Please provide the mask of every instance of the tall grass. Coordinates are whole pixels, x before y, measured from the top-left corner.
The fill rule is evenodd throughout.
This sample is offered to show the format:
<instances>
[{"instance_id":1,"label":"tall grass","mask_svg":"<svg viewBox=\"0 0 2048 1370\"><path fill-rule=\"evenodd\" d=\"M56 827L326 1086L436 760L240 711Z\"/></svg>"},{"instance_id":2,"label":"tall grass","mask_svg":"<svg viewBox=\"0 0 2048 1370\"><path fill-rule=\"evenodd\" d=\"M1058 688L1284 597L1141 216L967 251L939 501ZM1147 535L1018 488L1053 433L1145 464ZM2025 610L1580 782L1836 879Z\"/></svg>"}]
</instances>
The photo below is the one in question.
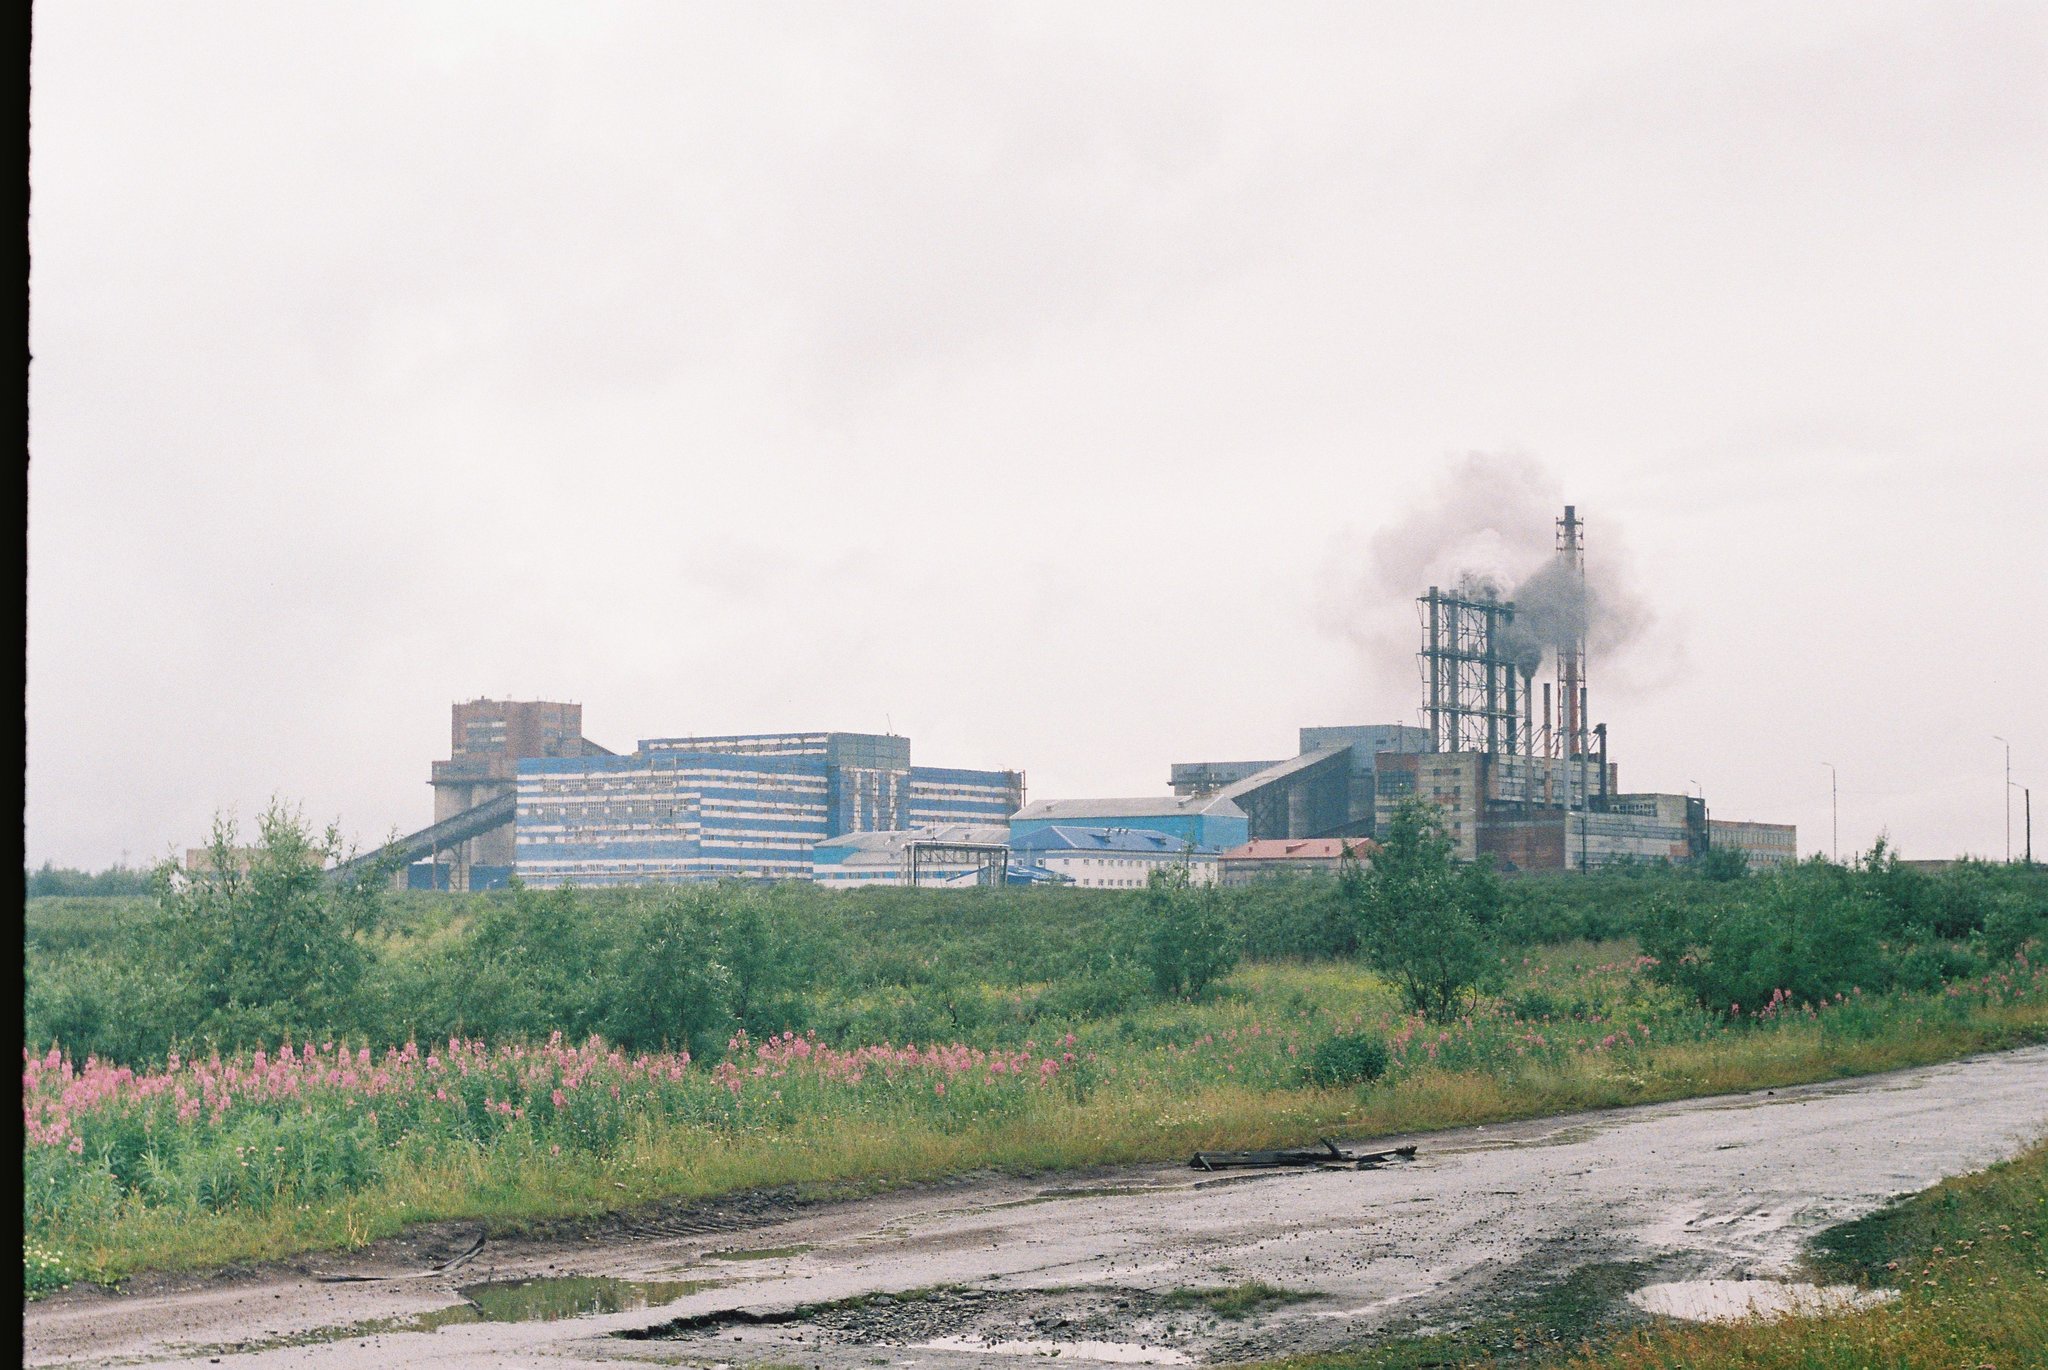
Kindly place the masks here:
<instances>
[{"instance_id":1,"label":"tall grass","mask_svg":"<svg viewBox=\"0 0 2048 1370\"><path fill-rule=\"evenodd\" d=\"M1706 1013L1650 977L1626 947L1571 945L1529 955L1513 968L1506 995L1447 1025L1404 1016L1386 986L1351 964L1252 963L1207 1003L1158 1002L1003 1049L956 1043L838 1047L794 1033L759 1042L737 1037L714 1066L675 1052L629 1053L600 1043L490 1046L475 1039L373 1052L339 1042L167 1063L146 1072L51 1054L24 1059L24 1233L52 1265L104 1279L142 1268L188 1267L360 1244L424 1219L482 1219L498 1230L657 1200L702 1197L758 1186L857 1186L912 1181L981 1167L1028 1171L1180 1157L1197 1148L1267 1146L1331 1131L1384 1134L1749 1088L1904 1066L2048 1036L2048 979L2038 970L1989 977L1934 994L1864 996L1733 1019ZM1320 1041L1363 1031L1389 1043L1388 1075L1365 1089L1320 1089L1307 1083L1306 1063Z\"/></svg>"}]
</instances>

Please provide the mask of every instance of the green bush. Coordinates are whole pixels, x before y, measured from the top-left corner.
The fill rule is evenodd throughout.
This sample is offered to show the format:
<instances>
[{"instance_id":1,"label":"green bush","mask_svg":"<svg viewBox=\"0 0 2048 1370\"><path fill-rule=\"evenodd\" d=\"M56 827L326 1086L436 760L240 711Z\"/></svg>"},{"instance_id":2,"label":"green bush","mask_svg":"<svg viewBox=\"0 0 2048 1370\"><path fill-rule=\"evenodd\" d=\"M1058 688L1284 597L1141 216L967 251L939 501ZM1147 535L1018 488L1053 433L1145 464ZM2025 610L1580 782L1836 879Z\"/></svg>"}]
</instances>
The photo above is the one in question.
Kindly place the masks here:
<instances>
[{"instance_id":1,"label":"green bush","mask_svg":"<svg viewBox=\"0 0 2048 1370\"><path fill-rule=\"evenodd\" d=\"M1235 935L1223 915L1220 894L1214 887L1192 888L1185 867L1152 872L1141 905L1143 952L1156 992L1163 997L1197 998L1235 966L1237 955Z\"/></svg>"},{"instance_id":2,"label":"green bush","mask_svg":"<svg viewBox=\"0 0 2048 1370\"><path fill-rule=\"evenodd\" d=\"M1566 1015L1568 1011L1552 994L1540 988L1525 991L1508 1000L1506 1006L1515 1017L1527 1021L1534 1021Z\"/></svg>"},{"instance_id":3,"label":"green bush","mask_svg":"<svg viewBox=\"0 0 2048 1370\"><path fill-rule=\"evenodd\" d=\"M2035 903L2018 894L2000 896L1991 906L1984 919L1980 940L1982 948L1990 958L2001 961L2011 959L2030 943L2048 940L2048 902Z\"/></svg>"},{"instance_id":4,"label":"green bush","mask_svg":"<svg viewBox=\"0 0 2048 1370\"><path fill-rule=\"evenodd\" d=\"M1485 864L1460 867L1453 862L1450 840L1436 806L1407 800L1396 811L1369 869L1346 887L1357 903L1361 947L1370 963L1399 987L1409 1008L1441 1022L1457 1016L1474 995L1497 980L1501 965L1495 944L1502 898L1498 882Z\"/></svg>"},{"instance_id":5,"label":"green bush","mask_svg":"<svg viewBox=\"0 0 2048 1370\"><path fill-rule=\"evenodd\" d=\"M1383 1077L1391 1059L1388 1046L1382 1038L1371 1034L1357 1033L1336 1035L1321 1042L1313 1051L1303 1074L1310 1083L1322 1086L1334 1086L1371 1083Z\"/></svg>"},{"instance_id":6,"label":"green bush","mask_svg":"<svg viewBox=\"0 0 2048 1370\"><path fill-rule=\"evenodd\" d=\"M1753 897L1717 910L1659 904L1642 936L1645 951L1657 960L1657 977L1690 993L1704 1007L1726 1013L1753 1012L1770 1004L1783 991L1796 1003L1819 1003L1856 990L1879 991L1895 979L1895 966L1879 938L1886 919L1883 907L1842 868L1813 864L1752 878Z\"/></svg>"}]
</instances>

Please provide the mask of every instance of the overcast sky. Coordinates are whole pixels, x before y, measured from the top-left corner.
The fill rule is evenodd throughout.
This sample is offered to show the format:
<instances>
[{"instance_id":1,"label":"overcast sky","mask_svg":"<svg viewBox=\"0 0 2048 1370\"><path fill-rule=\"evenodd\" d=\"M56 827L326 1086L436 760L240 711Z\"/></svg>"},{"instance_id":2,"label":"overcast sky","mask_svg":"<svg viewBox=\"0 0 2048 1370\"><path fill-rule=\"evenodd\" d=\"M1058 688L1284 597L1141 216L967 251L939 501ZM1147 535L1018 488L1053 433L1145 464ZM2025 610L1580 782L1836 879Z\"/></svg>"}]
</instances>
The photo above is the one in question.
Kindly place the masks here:
<instances>
[{"instance_id":1,"label":"overcast sky","mask_svg":"<svg viewBox=\"0 0 2048 1370\"><path fill-rule=\"evenodd\" d=\"M426 823L451 701L478 696L576 699L594 740L809 727L907 733L919 764L1023 768L1032 799L1163 792L1171 761L1291 756L1300 724L1417 720L1413 577L1540 557L1566 500L1586 518L1589 561L1646 611L1636 635L1591 662L1591 697L1627 789L1704 790L1715 816L1798 822L1804 852L1829 846L1829 761L1838 768L1843 853L1887 830L1908 855L2004 854L2003 733L2017 780L2048 790L2048 6L2025 4L710 4L144 4L39 5L33 45L27 859L85 866L154 859L202 838L216 809L252 818L276 794L367 842Z\"/></svg>"}]
</instances>

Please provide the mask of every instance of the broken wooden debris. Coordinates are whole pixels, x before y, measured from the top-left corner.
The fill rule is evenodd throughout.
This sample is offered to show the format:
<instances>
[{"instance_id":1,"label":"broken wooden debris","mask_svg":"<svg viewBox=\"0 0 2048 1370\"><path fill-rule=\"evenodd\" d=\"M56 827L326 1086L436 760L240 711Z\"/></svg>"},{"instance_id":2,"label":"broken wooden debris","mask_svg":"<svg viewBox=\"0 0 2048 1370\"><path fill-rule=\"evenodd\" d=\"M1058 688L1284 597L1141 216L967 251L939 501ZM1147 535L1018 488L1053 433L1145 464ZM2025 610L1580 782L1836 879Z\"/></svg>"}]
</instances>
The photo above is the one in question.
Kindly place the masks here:
<instances>
[{"instance_id":1,"label":"broken wooden debris","mask_svg":"<svg viewBox=\"0 0 2048 1370\"><path fill-rule=\"evenodd\" d=\"M1360 1153L1345 1151L1325 1137L1316 1148L1239 1151L1197 1151L1191 1159L1190 1167L1206 1171L1228 1168L1270 1168L1290 1166L1314 1166L1327 1169L1348 1166L1357 1169L1370 1169L1395 1160L1413 1160L1417 1147L1409 1145L1388 1150Z\"/></svg>"},{"instance_id":2,"label":"broken wooden debris","mask_svg":"<svg viewBox=\"0 0 2048 1370\"><path fill-rule=\"evenodd\" d=\"M469 1261L482 1251L486 1242L486 1233L480 1230L470 1246L449 1260L426 1270L389 1274L329 1274L315 1273L315 1280L324 1283L367 1282L427 1278L451 1272Z\"/></svg>"}]
</instances>

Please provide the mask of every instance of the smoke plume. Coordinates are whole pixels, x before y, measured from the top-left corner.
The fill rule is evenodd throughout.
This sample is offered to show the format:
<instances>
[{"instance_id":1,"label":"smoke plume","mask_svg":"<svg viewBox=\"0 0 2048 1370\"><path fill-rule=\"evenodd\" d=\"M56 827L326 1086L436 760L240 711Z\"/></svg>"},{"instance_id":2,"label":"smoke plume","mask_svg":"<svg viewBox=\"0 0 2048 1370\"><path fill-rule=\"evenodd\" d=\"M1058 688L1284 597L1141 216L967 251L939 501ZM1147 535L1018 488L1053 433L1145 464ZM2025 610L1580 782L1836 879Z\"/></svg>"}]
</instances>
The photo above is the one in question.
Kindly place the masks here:
<instances>
[{"instance_id":1,"label":"smoke plume","mask_svg":"<svg viewBox=\"0 0 2048 1370\"><path fill-rule=\"evenodd\" d=\"M1325 623L1363 648L1383 690L1404 714L1412 707L1419 633L1414 600L1432 586L1466 595L1514 601L1515 620L1505 639L1519 667L1534 674L1555 660L1556 649L1584 637L1595 679L1612 687L1640 683L1639 657L1664 654L1647 650L1657 622L1645 598L1633 585L1632 564L1621 533L1596 507L1581 506L1588 521L1583 578L1567 569L1556 557L1556 522L1566 501L1560 484L1540 462L1515 454L1471 453L1450 462L1427 499L1362 542L1353 541L1338 554L1348 566L1333 582L1344 587L1324 604Z\"/></svg>"}]
</instances>

